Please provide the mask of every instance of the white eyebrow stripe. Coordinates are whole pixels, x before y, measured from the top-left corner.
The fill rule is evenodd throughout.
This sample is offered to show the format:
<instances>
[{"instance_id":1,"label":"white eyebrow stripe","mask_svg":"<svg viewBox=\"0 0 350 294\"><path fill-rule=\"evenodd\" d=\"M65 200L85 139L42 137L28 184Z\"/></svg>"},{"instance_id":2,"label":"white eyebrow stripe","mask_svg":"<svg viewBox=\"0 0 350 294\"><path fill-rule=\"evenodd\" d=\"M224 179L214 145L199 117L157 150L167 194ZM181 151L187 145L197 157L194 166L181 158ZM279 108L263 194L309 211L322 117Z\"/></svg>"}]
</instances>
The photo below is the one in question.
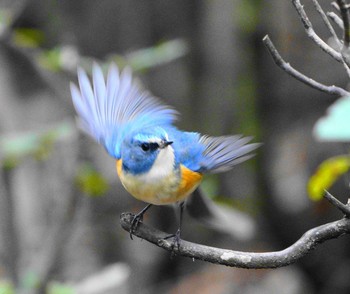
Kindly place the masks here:
<instances>
[{"instance_id":1,"label":"white eyebrow stripe","mask_svg":"<svg viewBox=\"0 0 350 294\"><path fill-rule=\"evenodd\" d=\"M148 141L150 143L161 143L163 140L159 138L149 138Z\"/></svg>"},{"instance_id":2,"label":"white eyebrow stripe","mask_svg":"<svg viewBox=\"0 0 350 294\"><path fill-rule=\"evenodd\" d=\"M152 137L142 136L136 135L134 138L139 141L142 142L153 143L157 143L159 144L163 142L164 140L158 137Z\"/></svg>"}]
</instances>

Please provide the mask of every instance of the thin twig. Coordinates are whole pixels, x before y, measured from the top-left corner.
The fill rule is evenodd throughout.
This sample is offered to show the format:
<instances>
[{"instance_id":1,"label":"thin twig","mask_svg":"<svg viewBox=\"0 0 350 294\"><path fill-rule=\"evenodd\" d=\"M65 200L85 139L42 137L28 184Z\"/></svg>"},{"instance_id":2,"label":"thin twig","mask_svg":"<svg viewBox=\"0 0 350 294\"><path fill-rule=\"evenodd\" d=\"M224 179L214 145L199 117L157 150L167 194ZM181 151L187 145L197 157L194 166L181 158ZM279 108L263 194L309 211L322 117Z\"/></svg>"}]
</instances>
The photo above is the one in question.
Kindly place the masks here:
<instances>
[{"instance_id":1,"label":"thin twig","mask_svg":"<svg viewBox=\"0 0 350 294\"><path fill-rule=\"evenodd\" d=\"M339 6L334 0L332 3L331 1L331 6L337 10L338 12L340 10Z\"/></svg>"},{"instance_id":2,"label":"thin twig","mask_svg":"<svg viewBox=\"0 0 350 294\"><path fill-rule=\"evenodd\" d=\"M339 87L333 85L331 86L327 86L316 81L306 76L292 67L289 63L285 62L273 44L268 35L263 38L263 43L267 48L276 64L290 75L300 81L311 87L326 93L339 96L346 96L350 95L350 92L347 91Z\"/></svg>"},{"instance_id":3,"label":"thin twig","mask_svg":"<svg viewBox=\"0 0 350 294\"><path fill-rule=\"evenodd\" d=\"M325 194L324 196L330 203L336 207L342 212L343 212L345 216L350 217L350 208L349 206L344 204L337 199L331 194L327 191L325 189Z\"/></svg>"},{"instance_id":4,"label":"thin twig","mask_svg":"<svg viewBox=\"0 0 350 294\"><path fill-rule=\"evenodd\" d=\"M350 66L350 24L349 7L345 1L343 0L337 0L337 3L339 7L341 16L343 23L344 28L343 31L344 32L343 37L343 45L341 49L341 53L345 63L346 63L349 68Z\"/></svg>"},{"instance_id":5,"label":"thin twig","mask_svg":"<svg viewBox=\"0 0 350 294\"><path fill-rule=\"evenodd\" d=\"M316 9L320 15L326 26L330 32L337 45L338 50L341 50L343 45L342 46L342 42L339 39L333 27L330 23L327 17L327 16L320 5L317 0L312 0L314 5ZM343 65L346 71L348 76L350 77L350 71L349 64L347 63L345 58L344 57Z\"/></svg>"},{"instance_id":6,"label":"thin twig","mask_svg":"<svg viewBox=\"0 0 350 294\"><path fill-rule=\"evenodd\" d=\"M302 237L289 247L280 251L259 253L251 252L234 251L227 249L216 248L181 240L179 248L174 247L171 240L164 240L169 234L158 230L140 223L133 235L135 235L162 248L178 255L222 265L251 269L274 268L283 267L295 262L302 257L306 255L319 244L331 239L337 238L345 234L350 234L350 219L344 218L343 219L314 228L306 232ZM132 213L123 213L121 216L121 225L127 231L129 231L133 217Z\"/></svg>"},{"instance_id":7,"label":"thin twig","mask_svg":"<svg viewBox=\"0 0 350 294\"><path fill-rule=\"evenodd\" d=\"M315 7L317 11L320 15L323 21L331 34L339 47L340 49L341 47L341 43L333 27L329 21L326 14L325 13L320 5L317 0L312 0Z\"/></svg>"},{"instance_id":8,"label":"thin twig","mask_svg":"<svg viewBox=\"0 0 350 294\"><path fill-rule=\"evenodd\" d=\"M327 16L341 29L343 30L344 28L343 22L342 20L336 13L332 12L327 12Z\"/></svg>"},{"instance_id":9,"label":"thin twig","mask_svg":"<svg viewBox=\"0 0 350 294\"><path fill-rule=\"evenodd\" d=\"M303 7L300 2L300 0L292 0L292 2L303 24L305 30L309 38L315 42L317 46L321 48L321 49L332 57L339 62L343 62L343 60L342 55L331 47L326 43L316 34L310 21Z\"/></svg>"}]
</instances>

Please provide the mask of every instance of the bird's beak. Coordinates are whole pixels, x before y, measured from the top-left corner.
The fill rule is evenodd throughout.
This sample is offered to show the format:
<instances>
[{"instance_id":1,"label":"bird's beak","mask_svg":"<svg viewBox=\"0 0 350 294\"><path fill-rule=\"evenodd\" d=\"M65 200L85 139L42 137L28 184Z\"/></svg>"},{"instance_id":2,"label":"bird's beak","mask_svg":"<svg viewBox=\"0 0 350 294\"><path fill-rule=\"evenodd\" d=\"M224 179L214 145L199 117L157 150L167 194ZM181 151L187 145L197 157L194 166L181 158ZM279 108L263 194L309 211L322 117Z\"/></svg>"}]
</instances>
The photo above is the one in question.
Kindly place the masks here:
<instances>
[{"instance_id":1,"label":"bird's beak","mask_svg":"<svg viewBox=\"0 0 350 294\"><path fill-rule=\"evenodd\" d=\"M160 149L162 149L172 144L174 142L172 141L162 141L160 145L159 146Z\"/></svg>"}]
</instances>

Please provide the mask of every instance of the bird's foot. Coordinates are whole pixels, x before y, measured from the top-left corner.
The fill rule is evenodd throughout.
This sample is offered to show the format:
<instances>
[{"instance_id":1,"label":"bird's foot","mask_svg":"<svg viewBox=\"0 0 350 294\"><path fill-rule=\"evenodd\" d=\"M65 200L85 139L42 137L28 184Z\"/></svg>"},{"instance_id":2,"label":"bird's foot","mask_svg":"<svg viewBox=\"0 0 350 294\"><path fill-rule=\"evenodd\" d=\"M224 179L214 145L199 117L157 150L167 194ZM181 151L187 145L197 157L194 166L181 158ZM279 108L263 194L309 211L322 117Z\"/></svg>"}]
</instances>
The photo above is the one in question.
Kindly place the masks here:
<instances>
[{"instance_id":1,"label":"bird's foot","mask_svg":"<svg viewBox=\"0 0 350 294\"><path fill-rule=\"evenodd\" d=\"M143 221L143 214L137 213L139 214L134 215L134 216L131 223L129 234L131 239L133 240L133 236L132 236L133 234L136 230L139 223Z\"/></svg>"},{"instance_id":2,"label":"bird's foot","mask_svg":"<svg viewBox=\"0 0 350 294\"><path fill-rule=\"evenodd\" d=\"M139 224L139 223L143 221L143 216L146 211L150 208L151 204L149 204L138 213L135 215L134 216L131 222L129 234L130 234L130 237L133 241L133 237L132 236L136 230Z\"/></svg>"},{"instance_id":3,"label":"bird's foot","mask_svg":"<svg viewBox=\"0 0 350 294\"><path fill-rule=\"evenodd\" d=\"M163 239L168 239L173 238L172 246L172 250L171 257L173 257L177 254L176 253L175 251L179 251L180 247L181 239L181 232L179 228L175 234L168 235Z\"/></svg>"}]
</instances>

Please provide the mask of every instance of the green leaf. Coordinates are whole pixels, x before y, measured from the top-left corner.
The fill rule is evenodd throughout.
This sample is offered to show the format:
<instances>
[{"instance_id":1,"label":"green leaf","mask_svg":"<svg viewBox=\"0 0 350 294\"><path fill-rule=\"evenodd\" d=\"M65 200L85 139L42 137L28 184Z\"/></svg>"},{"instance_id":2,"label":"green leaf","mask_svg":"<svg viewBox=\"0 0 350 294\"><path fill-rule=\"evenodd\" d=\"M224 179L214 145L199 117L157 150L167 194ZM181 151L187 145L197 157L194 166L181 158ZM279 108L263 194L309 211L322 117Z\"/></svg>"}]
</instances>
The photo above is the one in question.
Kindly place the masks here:
<instances>
[{"instance_id":1,"label":"green leaf","mask_svg":"<svg viewBox=\"0 0 350 294\"><path fill-rule=\"evenodd\" d=\"M61 49L57 47L50 50L46 50L41 52L41 53L38 57L38 61L43 68L56 72L60 70L61 70Z\"/></svg>"},{"instance_id":2,"label":"green leaf","mask_svg":"<svg viewBox=\"0 0 350 294\"><path fill-rule=\"evenodd\" d=\"M80 190L87 195L93 197L97 197L102 196L108 191L109 187L108 183L102 175L92 166L88 164L83 164L78 171L76 178L76 182Z\"/></svg>"},{"instance_id":3,"label":"green leaf","mask_svg":"<svg viewBox=\"0 0 350 294\"><path fill-rule=\"evenodd\" d=\"M349 170L350 166L350 157L347 155L343 155L341 156L333 157L328 159L321 163L315 173L310 178L307 186L307 190L310 198L315 201L318 201L322 199L325 192L324 191L329 189L339 178L341 176Z\"/></svg>"},{"instance_id":4,"label":"green leaf","mask_svg":"<svg viewBox=\"0 0 350 294\"><path fill-rule=\"evenodd\" d=\"M32 48L36 48L40 46L43 42L45 38L44 37L44 33L41 31L37 29L29 28L17 28L14 30L13 37L13 41L17 46L21 47Z\"/></svg>"}]
</instances>

